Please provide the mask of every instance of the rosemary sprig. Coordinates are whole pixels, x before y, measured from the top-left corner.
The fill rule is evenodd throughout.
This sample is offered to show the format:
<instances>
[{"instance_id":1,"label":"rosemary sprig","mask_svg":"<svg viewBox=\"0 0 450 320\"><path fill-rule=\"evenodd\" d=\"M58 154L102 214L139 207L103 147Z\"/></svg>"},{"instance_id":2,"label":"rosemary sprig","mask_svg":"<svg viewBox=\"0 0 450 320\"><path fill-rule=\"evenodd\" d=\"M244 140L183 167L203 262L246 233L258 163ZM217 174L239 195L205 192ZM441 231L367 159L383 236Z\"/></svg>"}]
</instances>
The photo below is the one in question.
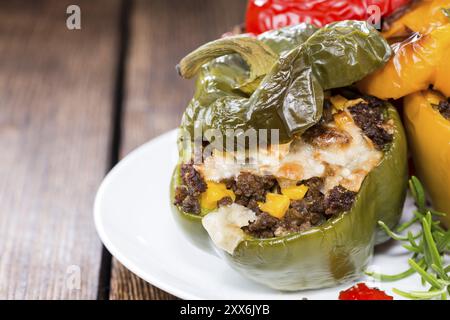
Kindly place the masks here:
<instances>
[{"instance_id":1,"label":"rosemary sprig","mask_svg":"<svg viewBox=\"0 0 450 320\"><path fill-rule=\"evenodd\" d=\"M378 223L389 236L395 240L402 242L402 246L413 254L408 261L410 268L403 272L393 275L389 275L372 272L366 272L366 274L380 281L397 281L417 273L419 274L423 285L428 283L431 288L427 291L413 291L407 292L397 289L392 290L397 294L410 299L434 299L438 298L446 300L449 293L450 295L450 265L444 267L444 256L450 251L450 230L446 231L441 227L440 222L433 219L433 216L442 216L446 214L431 209L426 207L426 200L424 188L418 178L413 175L409 181L409 188L418 209L413 211L414 217L410 220L402 224L393 232L384 222L380 221ZM409 229L405 235L401 234L417 223L420 223L421 229L417 234L413 234Z\"/></svg>"}]
</instances>

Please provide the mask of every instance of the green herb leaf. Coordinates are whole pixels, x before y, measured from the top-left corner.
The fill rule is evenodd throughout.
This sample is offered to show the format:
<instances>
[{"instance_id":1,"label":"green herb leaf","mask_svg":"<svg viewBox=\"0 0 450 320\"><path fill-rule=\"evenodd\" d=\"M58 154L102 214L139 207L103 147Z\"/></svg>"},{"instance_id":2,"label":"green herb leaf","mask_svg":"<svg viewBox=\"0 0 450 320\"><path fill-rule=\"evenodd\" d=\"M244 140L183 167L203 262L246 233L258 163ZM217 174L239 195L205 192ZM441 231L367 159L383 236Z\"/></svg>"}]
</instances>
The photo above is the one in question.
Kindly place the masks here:
<instances>
[{"instance_id":1,"label":"green herb leaf","mask_svg":"<svg viewBox=\"0 0 450 320\"><path fill-rule=\"evenodd\" d=\"M431 233L431 228L427 219L423 219L422 223L424 236L426 240L426 245L428 246L428 250L433 264L435 265L440 269L442 269L442 263L440 255L435 242ZM428 215L431 219L431 215L429 212Z\"/></svg>"},{"instance_id":2,"label":"green herb leaf","mask_svg":"<svg viewBox=\"0 0 450 320\"><path fill-rule=\"evenodd\" d=\"M409 259L408 262L413 269L418 273L420 274L422 278L435 288L440 289L442 288L442 286L434 275L428 273L421 267L412 259Z\"/></svg>"},{"instance_id":3,"label":"green herb leaf","mask_svg":"<svg viewBox=\"0 0 450 320\"><path fill-rule=\"evenodd\" d=\"M409 182L410 189L413 196L418 207L420 213L425 214L424 210L425 212L426 201L424 189L417 177L413 176L412 176Z\"/></svg>"},{"instance_id":4,"label":"green herb leaf","mask_svg":"<svg viewBox=\"0 0 450 320\"><path fill-rule=\"evenodd\" d=\"M431 214L436 216L443 217L444 217L448 214L441 212L431 209L428 209L429 212L431 212Z\"/></svg>"},{"instance_id":5,"label":"green herb leaf","mask_svg":"<svg viewBox=\"0 0 450 320\"><path fill-rule=\"evenodd\" d=\"M399 232L401 232L405 230L411 226L419 220L417 217L414 217L414 218L404 223L397 227L396 231Z\"/></svg>"},{"instance_id":6,"label":"green herb leaf","mask_svg":"<svg viewBox=\"0 0 450 320\"><path fill-rule=\"evenodd\" d=\"M411 231L408 231L407 236L409 243L415 248L422 249L421 246L416 244L415 240L419 238L421 234L420 232L415 236L413 235Z\"/></svg>"},{"instance_id":7,"label":"green herb leaf","mask_svg":"<svg viewBox=\"0 0 450 320\"><path fill-rule=\"evenodd\" d=\"M445 280L448 280L448 277L443 268L438 266L434 264L432 264L431 267L440 277L441 278Z\"/></svg>"},{"instance_id":8,"label":"green herb leaf","mask_svg":"<svg viewBox=\"0 0 450 320\"><path fill-rule=\"evenodd\" d=\"M408 276L417 272L421 277L422 286L428 283L432 286L428 291L415 291L407 292L397 289L392 290L397 294L410 299L432 299L436 298L447 299L447 296L450 291L450 283L449 278L450 266L443 266L443 256L450 246L450 231L445 231L441 226L439 221L433 221L432 216L440 216L442 213L426 208L425 195L425 191L419 180L415 177L411 177L409 184L410 191L414 198L418 209L413 211L414 217L397 228L398 233L410 228L416 222L420 222L421 227L421 231L415 235L409 230L406 237L393 232L380 220L379 224L389 236L398 241L405 242L401 245L413 254L412 258L408 260L411 268L402 273L395 275L385 275L373 273L366 273L382 281L394 281ZM420 238L419 244L415 241Z\"/></svg>"},{"instance_id":9,"label":"green herb leaf","mask_svg":"<svg viewBox=\"0 0 450 320\"><path fill-rule=\"evenodd\" d=\"M408 277L413 274L416 273L415 269L411 268L401 273L390 275L373 272L367 271L366 270L365 274L372 277L378 281L389 282L397 281L405 278ZM424 265L424 261L423 259L418 262L418 265L422 267Z\"/></svg>"},{"instance_id":10,"label":"green herb leaf","mask_svg":"<svg viewBox=\"0 0 450 320\"><path fill-rule=\"evenodd\" d=\"M417 253L421 253L422 251L422 249L417 247L405 244L403 244L402 247L403 247L409 251Z\"/></svg>"},{"instance_id":11,"label":"green herb leaf","mask_svg":"<svg viewBox=\"0 0 450 320\"><path fill-rule=\"evenodd\" d=\"M449 244L450 242L450 230L448 230L440 240L439 240L437 245L438 249L439 252L443 252Z\"/></svg>"},{"instance_id":12,"label":"green herb leaf","mask_svg":"<svg viewBox=\"0 0 450 320\"><path fill-rule=\"evenodd\" d=\"M385 231L389 236L395 240L400 241L408 241L410 237L406 236L402 236L393 232L383 221L378 221L378 223ZM416 239L421 236L420 232L419 234L411 236L411 239Z\"/></svg>"},{"instance_id":13,"label":"green herb leaf","mask_svg":"<svg viewBox=\"0 0 450 320\"><path fill-rule=\"evenodd\" d=\"M446 289L436 290L426 292L424 291L414 291L406 292L395 288L394 287L393 292L401 296L405 297L409 299L416 299L414 300L423 299L432 299L440 296L445 293Z\"/></svg>"}]
</instances>

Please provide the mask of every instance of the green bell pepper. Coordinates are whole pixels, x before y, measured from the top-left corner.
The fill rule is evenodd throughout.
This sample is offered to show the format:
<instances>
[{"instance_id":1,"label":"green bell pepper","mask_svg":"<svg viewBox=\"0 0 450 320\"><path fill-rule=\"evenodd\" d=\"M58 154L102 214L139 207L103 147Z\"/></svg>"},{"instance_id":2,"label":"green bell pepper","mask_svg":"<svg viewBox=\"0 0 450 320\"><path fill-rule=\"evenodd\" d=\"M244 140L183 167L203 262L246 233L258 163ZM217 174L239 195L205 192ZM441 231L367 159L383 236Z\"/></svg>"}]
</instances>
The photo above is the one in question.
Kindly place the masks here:
<instances>
[{"instance_id":1,"label":"green bell pepper","mask_svg":"<svg viewBox=\"0 0 450 320\"><path fill-rule=\"evenodd\" d=\"M261 35L257 39L244 36L221 39L200 47L181 61L177 69L183 77L189 78L198 75L195 94L183 116L180 132L190 132L191 136L196 122L200 122L203 130L210 128L219 130L225 135L226 129L279 129L281 143L287 142L319 121L322 115L323 100L327 90L350 85L386 63L391 53L389 46L376 30L363 21L343 21L317 29L305 24L269 32ZM401 122L395 108L388 106L387 115L394 122L394 136L384 153L381 163L366 176L351 209L319 226L306 231L269 239L259 239L249 236L239 244L232 255L223 252L225 259L230 262L231 266L255 281L276 289L287 290L309 289L330 286L359 277L372 255L374 245L386 239L383 232L378 229L377 221L382 220L390 227L394 227L399 220L404 200L407 180L406 141ZM201 222L203 215L187 214L172 204L175 219L195 244L207 250L211 249L209 236ZM176 184L180 183L178 166L174 172L171 187L171 201L174 202ZM180 135L180 159L186 158L187 153L182 143L185 135Z\"/></svg>"},{"instance_id":2,"label":"green bell pepper","mask_svg":"<svg viewBox=\"0 0 450 320\"><path fill-rule=\"evenodd\" d=\"M242 35L221 39L205 44L182 59L177 67L181 77L190 78L198 74L195 93L182 118L181 128L194 137L194 128L199 124L204 132L209 129L219 130L225 139L228 129L242 129L243 132L249 129L279 129L279 143L289 142L294 135L299 135L319 121L321 117L325 90L348 86L361 79L386 63L391 55L391 50L388 44L374 28L366 22L349 20L330 24L318 30L303 25L271 32L256 38Z\"/></svg>"},{"instance_id":3,"label":"green bell pepper","mask_svg":"<svg viewBox=\"0 0 450 320\"><path fill-rule=\"evenodd\" d=\"M379 165L370 172L364 180L351 209L317 227L312 228L304 232L294 233L286 236L266 239L258 239L250 236L239 244L232 256L224 251L222 255L232 267L254 281L279 290L301 290L333 286L360 277L371 258L375 244L386 240L384 234L377 226L377 221L381 220L393 228L399 221L406 193L407 179L407 151L405 134L398 113L394 107L388 106L388 118L393 120L394 128L393 140L388 146ZM201 223L202 215L189 214L172 205L175 219L195 244L205 249L210 248L210 238ZM171 199L173 204L175 187L179 182L179 166L174 171L171 188Z\"/></svg>"},{"instance_id":4,"label":"green bell pepper","mask_svg":"<svg viewBox=\"0 0 450 320\"><path fill-rule=\"evenodd\" d=\"M376 236L374 232L378 219L392 226L396 225L400 217L406 192L407 174L407 161L406 140L403 129L398 115L394 108L389 107L389 115L395 124L394 140L389 148L385 153L381 163L369 173L365 179L350 211L346 212L318 227L299 233L273 239L249 239L242 242L235 250L233 255L225 255L233 267L255 281L276 289L287 290L309 289L332 286L350 280L358 278L366 267L371 257Z\"/></svg>"}]
</instances>

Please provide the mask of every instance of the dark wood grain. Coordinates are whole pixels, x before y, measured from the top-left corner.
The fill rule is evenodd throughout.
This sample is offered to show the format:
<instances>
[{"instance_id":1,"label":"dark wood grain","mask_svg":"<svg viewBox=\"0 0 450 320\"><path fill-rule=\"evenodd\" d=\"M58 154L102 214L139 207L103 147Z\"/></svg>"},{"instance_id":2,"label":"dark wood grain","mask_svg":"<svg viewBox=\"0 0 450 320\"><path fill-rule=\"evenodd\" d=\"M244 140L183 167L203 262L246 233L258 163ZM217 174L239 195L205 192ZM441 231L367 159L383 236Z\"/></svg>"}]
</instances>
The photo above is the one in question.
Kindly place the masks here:
<instances>
[{"instance_id":1,"label":"dark wood grain","mask_svg":"<svg viewBox=\"0 0 450 320\"><path fill-rule=\"evenodd\" d=\"M68 1L0 1L0 251L0 299L95 299L97 294L101 252L101 244L94 230L92 208L95 192L107 169L111 127L115 70L117 55L119 1L113 0L90 1L86 0ZM82 12L82 30L70 31L66 28L66 7L73 3L79 4ZM81 287L76 288L78 269Z\"/></svg>"},{"instance_id":2,"label":"dark wood grain","mask_svg":"<svg viewBox=\"0 0 450 320\"><path fill-rule=\"evenodd\" d=\"M123 121L121 157L136 147L159 134L178 126L184 109L193 92L193 81L182 80L175 71L175 66L183 56L205 42L216 38L243 20L246 0L198 0L180 1L155 0L149 1L141 0L135 2L132 12L131 35L127 67ZM113 260L110 299L168 299L172 296L146 283L125 269L117 260Z\"/></svg>"}]
</instances>

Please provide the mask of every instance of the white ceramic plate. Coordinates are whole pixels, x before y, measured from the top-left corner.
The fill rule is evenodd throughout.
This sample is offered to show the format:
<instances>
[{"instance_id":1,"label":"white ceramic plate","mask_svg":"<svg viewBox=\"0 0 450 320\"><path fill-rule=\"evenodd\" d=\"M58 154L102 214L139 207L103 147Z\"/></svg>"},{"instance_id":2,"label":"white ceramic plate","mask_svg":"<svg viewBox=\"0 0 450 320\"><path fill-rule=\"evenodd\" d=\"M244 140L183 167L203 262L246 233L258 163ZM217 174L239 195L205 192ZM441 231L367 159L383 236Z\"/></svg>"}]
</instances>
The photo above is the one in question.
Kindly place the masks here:
<instances>
[{"instance_id":1,"label":"white ceramic plate","mask_svg":"<svg viewBox=\"0 0 450 320\"><path fill-rule=\"evenodd\" d=\"M191 244L175 223L170 207L169 186L172 172L177 162L176 130L162 135L138 148L121 161L105 178L98 191L95 202L94 214L97 231L106 248L124 265L138 276L163 290L183 299L337 299L339 292L354 284L350 282L342 286L326 289L295 292L282 292L270 289L248 280L232 269L213 252L204 251ZM408 253L392 241L377 248L370 268L384 273L396 273L407 269ZM362 276L361 281L365 281L392 294L393 287L409 290L422 289L418 275L393 283L380 283ZM405 211L409 211L412 207L410 199L405 206Z\"/></svg>"}]
</instances>

